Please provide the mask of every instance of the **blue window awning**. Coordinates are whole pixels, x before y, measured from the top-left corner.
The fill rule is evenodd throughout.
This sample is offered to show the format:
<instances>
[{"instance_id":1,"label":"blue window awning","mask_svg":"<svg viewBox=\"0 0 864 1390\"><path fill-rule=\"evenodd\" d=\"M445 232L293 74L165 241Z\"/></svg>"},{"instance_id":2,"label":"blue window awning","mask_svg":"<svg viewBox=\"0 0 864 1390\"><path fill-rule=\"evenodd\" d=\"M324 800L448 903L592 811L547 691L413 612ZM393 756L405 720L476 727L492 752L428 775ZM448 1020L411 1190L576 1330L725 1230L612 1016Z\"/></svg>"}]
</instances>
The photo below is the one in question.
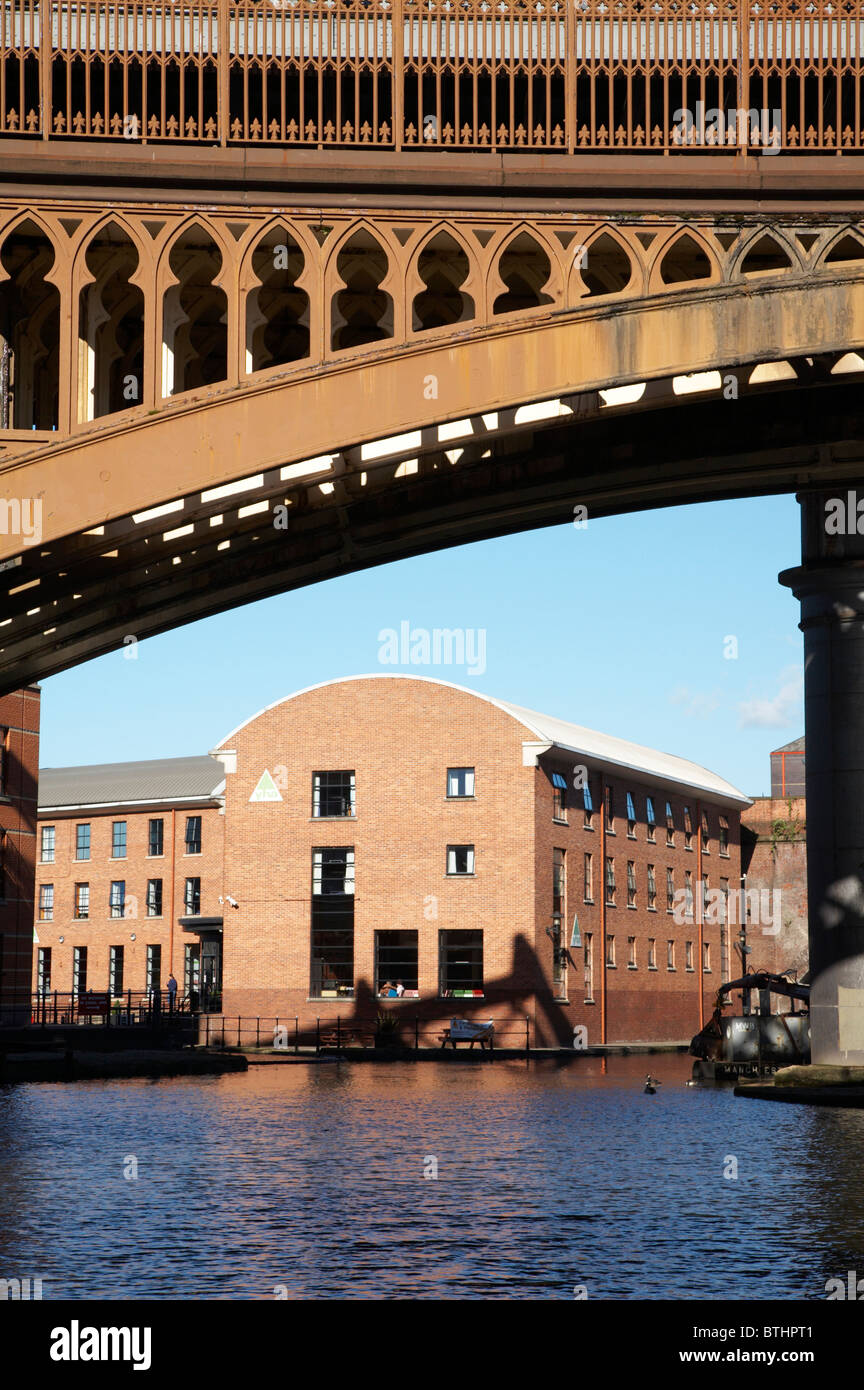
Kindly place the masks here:
<instances>
[{"instance_id":1,"label":"blue window awning","mask_svg":"<svg viewBox=\"0 0 864 1390\"><path fill-rule=\"evenodd\" d=\"M552 774L552 784L557 788L564 790L566 790L567 785L566 780L560 773L554 772Z\"/></svg>"}]
</instances>

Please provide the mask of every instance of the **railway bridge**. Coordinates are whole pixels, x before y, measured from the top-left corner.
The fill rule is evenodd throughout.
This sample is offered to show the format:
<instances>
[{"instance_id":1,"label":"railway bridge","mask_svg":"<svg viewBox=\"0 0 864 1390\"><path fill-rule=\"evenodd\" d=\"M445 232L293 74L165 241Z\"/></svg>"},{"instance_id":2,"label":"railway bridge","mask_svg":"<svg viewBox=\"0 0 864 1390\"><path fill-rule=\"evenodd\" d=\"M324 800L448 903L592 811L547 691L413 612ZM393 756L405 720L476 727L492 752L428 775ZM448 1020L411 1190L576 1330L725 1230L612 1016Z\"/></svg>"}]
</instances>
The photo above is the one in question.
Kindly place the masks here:
<instances>
[{"instance_id":1,"label":"railway bridge","mask_svg":"<svg viewBox=\"0 0 864 1390\"><path fill-rule=\"evenodd\" d=\"M101 0L0 0L0 691L10 690L137 639L275 592L432 549L571 519L713 499L795 491L802 503L802 563L780 577L800 599L805 640L809 883L815 1060L864 1062L864 543L857 529L864 390L864 0Z\"/></svg>"}]
</instances>

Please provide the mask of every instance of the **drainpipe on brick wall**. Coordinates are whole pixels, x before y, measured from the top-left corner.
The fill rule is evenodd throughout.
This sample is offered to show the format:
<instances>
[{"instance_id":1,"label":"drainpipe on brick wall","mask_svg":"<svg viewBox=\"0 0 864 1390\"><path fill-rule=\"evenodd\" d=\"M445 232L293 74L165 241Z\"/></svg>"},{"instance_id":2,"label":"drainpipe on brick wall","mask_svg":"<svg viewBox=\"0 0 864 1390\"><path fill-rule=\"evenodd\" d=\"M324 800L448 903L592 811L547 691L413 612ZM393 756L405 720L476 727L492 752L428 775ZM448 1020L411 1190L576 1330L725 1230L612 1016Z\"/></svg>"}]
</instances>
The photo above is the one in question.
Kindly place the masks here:
<instances>
[{"instance_id":1,"label":"drainpipe on brick wall","mask_svg":"<svg viewBox=\"0 0 864 1390\"><path fill-rule=\"evenodd\" d=\"M606 942L606 822L605 779L601 774L599 803L600 815L600 882L601 900L600 923L601 927L600 938L601 1002L601 1045L607 1042L607 997Z\"/></svg>"},{"instance_id":2,"label":"drainpipe on brick wall","mask_svg":"<svg viewBox=\"0 0 864 1390\"><path fill-rule=\"evenodd\" d=\"M175 859L176 855L175 826L176 811L172 807L171 814L171 860L170 917L169 940L169 973L173 973L174 934L175 922Z\"/></svg>"},{"instance_id":3,"label":"drainpipe on brick wall","mask_svg":"<svg viewBox=\"0 0 864 1390\"><path fill-rule=\"evenodd\" d=\"M700 1031L705 1025L703 979L704 929L704 907L702 877L702 810L701 803L697 800L696 804L697 846L697 920L698 927L697 972L699 1012L699 1027Z\"/></svg>"}]
</instances>

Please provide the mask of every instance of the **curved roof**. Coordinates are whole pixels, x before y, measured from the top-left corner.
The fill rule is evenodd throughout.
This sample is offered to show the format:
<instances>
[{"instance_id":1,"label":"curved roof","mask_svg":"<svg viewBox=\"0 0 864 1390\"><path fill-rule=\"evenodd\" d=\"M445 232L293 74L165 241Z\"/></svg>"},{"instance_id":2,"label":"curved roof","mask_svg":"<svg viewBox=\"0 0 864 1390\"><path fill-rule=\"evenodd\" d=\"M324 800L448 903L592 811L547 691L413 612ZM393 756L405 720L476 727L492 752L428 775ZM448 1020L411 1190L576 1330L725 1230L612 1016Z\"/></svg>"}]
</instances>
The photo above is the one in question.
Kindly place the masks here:
<instances>
[{"instance_id":1,"label":"curved roof","mask_svg":"<svg viewBox=\"0 0 864 1390\"><path fill-rule=\"evenodd\" d=\"M585 757L621 767L670 785L679 785L702 791L717 799L744 806L750 804L750 798L715 773L691 761L519 706L440 679L397 672L376 672L318 683L275 701L235 727L217 746L214 752L231 747L231 741L243 729L266 713L303 695L332 686L359 681L378 680L402 680L439 686L471 696L505 712L524 727L536 740Z\"/></svg>"}]
</instances>

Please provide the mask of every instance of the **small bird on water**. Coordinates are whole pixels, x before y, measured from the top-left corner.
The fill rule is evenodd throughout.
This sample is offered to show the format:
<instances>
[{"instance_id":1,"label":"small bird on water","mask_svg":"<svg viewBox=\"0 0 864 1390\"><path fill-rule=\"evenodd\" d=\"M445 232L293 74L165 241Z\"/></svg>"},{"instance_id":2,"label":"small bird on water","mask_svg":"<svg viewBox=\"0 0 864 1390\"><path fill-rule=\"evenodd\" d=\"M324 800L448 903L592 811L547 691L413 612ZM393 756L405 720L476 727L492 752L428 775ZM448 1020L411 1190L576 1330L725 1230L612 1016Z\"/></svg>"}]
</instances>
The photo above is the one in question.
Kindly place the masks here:
<instances>
[{"instance_id":1,"label":"small bird on water","mask_svg":"<svg viewBox=\"0 0 864 1390\"><path fill-rule=\"evenodd\" d=\"M650 1073L646 1077L643 1094L655 1094L657 1086L662 1084L658 1078L653 1078Z\"/></svg>"}]
</instances>

